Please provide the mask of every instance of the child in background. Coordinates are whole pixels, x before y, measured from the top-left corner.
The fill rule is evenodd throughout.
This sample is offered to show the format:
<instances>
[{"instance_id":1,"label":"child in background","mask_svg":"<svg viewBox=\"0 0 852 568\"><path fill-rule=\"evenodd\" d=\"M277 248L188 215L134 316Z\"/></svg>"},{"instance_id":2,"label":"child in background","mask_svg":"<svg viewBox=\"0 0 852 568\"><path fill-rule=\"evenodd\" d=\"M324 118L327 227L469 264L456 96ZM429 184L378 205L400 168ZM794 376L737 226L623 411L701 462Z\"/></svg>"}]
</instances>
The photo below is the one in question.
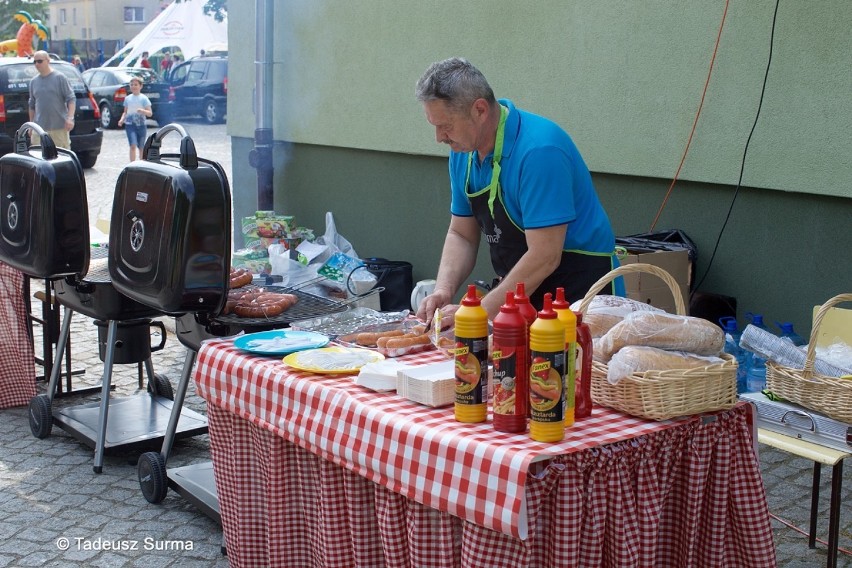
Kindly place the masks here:
<instances>
[{"instance_id":1,"label":"child in background","mask_svg":"<svg viewBox=\"0 0 852 568\"><path fill-rule=\"evenodd\" d=\"M126 97L124 103L124 111L118 122L118 126L125 126L126 135L130 146L129 155L131 162L141 158L141 149L145 141L147 133L146 119L152 116L151 103L147 96L141 94L142 80L138 77L133 77L130 81L131 94Z\"/></svg>"}]
</instances>

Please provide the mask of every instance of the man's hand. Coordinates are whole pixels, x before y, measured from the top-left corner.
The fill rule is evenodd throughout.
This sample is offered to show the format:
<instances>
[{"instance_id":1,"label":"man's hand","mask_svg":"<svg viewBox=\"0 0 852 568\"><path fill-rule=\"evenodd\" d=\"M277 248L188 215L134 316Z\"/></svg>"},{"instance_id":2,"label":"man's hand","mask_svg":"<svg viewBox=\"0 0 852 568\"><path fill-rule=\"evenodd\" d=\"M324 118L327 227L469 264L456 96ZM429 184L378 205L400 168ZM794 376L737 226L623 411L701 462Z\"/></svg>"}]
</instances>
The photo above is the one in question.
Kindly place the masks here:
<instances>
[{"instance_id":1,"label":"man's hand","mask_svg":"<svg viewBox=\"0 0 852 568\"><path fill-rule=\"evenodd\" d=\"M433 317L436 309L445 307L451 302L452 298L450 294L441 290L437 290L424 298L418 307L416 316L420 319L426 322L427 328L431 327Z\"/></svg>"},{"instance_id":2,"label":"man's hand","mask_svg":"<svg viewBox=\"0 0 852 568\"><path fill-rule=\"evenodd\" d=\"M73 118L70 118L66 117L65 124L64 126L66 131L70 131L73 130L74 126L75 123Z\"/></svg>"}]
</instances>

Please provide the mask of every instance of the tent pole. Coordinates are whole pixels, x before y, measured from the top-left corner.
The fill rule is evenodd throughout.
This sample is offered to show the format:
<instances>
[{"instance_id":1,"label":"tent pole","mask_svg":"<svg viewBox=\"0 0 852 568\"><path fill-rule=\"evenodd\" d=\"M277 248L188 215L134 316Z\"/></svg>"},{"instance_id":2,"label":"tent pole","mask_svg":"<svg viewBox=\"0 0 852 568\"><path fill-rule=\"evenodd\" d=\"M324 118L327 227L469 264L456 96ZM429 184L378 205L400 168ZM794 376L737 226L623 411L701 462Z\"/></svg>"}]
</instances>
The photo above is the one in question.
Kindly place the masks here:
<instances>
[{"instance_id":1,"label":"tent pole","mask_svg":"<svg viewBox=\"0 0 852 568\"><path fill-rule=\"evenodd\" d=\"M256 116L255 145L249 156L250 164L257 169L257 190L258 210L274 210L272 151L273 140L271 114L272 110L272 95L273 79L272 72L274 19L273 14L273 0L256 0L256 62L255 111Z\"/></svg>"}]
</instances>

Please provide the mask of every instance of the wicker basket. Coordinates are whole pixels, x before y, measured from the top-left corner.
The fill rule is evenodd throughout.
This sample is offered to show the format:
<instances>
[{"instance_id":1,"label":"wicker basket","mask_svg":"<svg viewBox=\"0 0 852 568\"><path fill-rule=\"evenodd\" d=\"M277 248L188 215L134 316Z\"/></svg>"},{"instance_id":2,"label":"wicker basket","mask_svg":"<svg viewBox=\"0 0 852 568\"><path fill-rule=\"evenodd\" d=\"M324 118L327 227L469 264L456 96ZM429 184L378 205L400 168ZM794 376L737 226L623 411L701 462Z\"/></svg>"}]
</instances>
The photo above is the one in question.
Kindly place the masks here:
<instances>
[{"instance_id":1,"label":"wicker basket","mask_svg":"<svg viewBox=\"0 0 852 568\"><path fill-rule=\"evenodd\" d=\"M594 360L592 371L592 397L595 403L635 416L656 420L660 420L732 408L737 402L736 383L737 363L733 357L723 353L724 363L689 369L678 370L646 371L623 378L614 386L607 381L607 365ZM669 287L674 297L677 315L686 315L684 301L677 283L668 272L649 264L636 263L622 266L611 271L596 282L582 300L579 311L585 314L594 296L615 278L625 274L640 272L650 273L662 279Z\"/></svg>"},{"instance_id":2,"label":"wicker basket","mask_svg":"<svg viewBox=\"0 0 852 568\"><path fill-rule=\"evenodd\" d=\"M821 306L814 318L804 369L797 369L783 366L772 361L767 361L767 388L773 393L787 400L845 423L852 423L852 380L825 376L814 371L815 350L820 326L828 310L841 302L852 302L852 294L846 293L833 297Z\"/></svg>"}]
</instances>

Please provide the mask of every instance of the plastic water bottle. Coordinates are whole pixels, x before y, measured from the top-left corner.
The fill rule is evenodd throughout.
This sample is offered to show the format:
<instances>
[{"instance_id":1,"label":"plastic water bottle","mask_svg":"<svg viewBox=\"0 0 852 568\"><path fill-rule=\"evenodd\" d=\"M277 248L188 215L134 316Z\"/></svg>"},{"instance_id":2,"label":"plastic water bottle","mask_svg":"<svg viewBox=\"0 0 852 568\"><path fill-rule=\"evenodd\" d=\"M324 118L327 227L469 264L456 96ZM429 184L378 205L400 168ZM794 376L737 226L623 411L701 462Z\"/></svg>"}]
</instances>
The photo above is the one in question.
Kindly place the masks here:
<instances>
[{"instance_id":1,"label":"plastic water bottle","mask_svg":"<svg viewBox=\"0 0 852 568\"><path fill-rule=\"evenodd\" d=\"M799 335L795 331L791 322L786 322L782 323L776 322L776 325L782 330L781 337L790 341L797 346L802 346L808 343Z\"/></svg>"},{"instance_id":2,"label":"plastic water bottle","mask_svg":"<svg viewBox=\"0 0 852 568\"><path fill-rule=\"evenodd\" d=\"M737 394L747 392L747 372L750 353L744 350L740 346L740 341L741 333L737 326L736 318L731 316L720 318L719 322L725 333L725 344L724 351L732 356L736 359L738 364L737 375Z\"/></svg>"},{"instance_id":3,"label":"plastic water bottle","mask_svg":"<svg viewBox=\"0 0 852 568\"><path fill-rule=\"evenodd\" d=\"M747 365L746 380L746 392L759 392L766 388L766 359L755 354L751 354L750 360ZM763 315L747 312L746 316L750 318L752 325L761 329L766 330L766 326L763 321Z\"/></svg>"}]
</instances>

